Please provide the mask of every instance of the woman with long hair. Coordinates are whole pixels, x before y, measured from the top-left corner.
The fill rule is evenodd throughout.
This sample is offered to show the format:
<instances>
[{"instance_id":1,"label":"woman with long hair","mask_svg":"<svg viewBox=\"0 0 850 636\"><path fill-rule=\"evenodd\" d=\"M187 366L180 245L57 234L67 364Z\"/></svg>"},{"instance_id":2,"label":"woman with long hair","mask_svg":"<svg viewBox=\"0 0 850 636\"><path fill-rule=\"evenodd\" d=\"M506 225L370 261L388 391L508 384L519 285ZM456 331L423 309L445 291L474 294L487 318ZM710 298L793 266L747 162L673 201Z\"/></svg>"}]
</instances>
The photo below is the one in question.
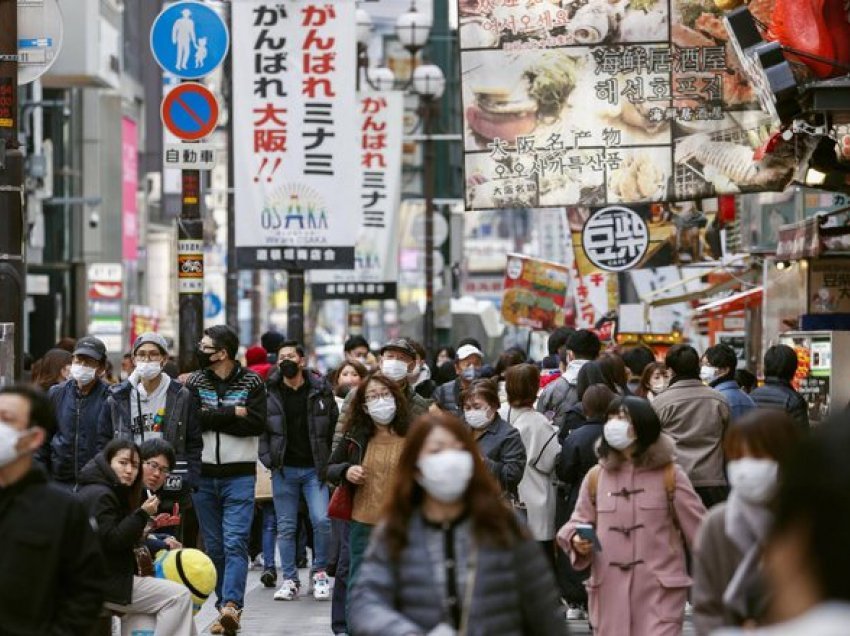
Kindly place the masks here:
<instances>
[{"instance_id":1,"label":"woman with long hair","mask_svg":"<svg viewBox=\"0 0 850 636\"><path fill-rule=\"evenodd\" d=\"M556 636L567 633L553 578L542 552L500 497L500 488L483 462L472 435L460 420L446 413L430 413L419 418L407 436L384 518L370 545L357 586L352 591L351 633L361 636L384 636L388 634L479 634Z\"/></svg>"},{"instance_id":2,"label":"woman with long hair","mask_svg":"<svg viewBox=\"0 0 850 636\"><path fill-rule=\"evenodd\" d=\"M72 354L63 349L50 349L38 362L38 368L33 377L33 383L44 391L48 391L53 386L62 383L68 379L72 362Z\"/></svg>"},{"instance_id":3,"label":"woman with long hair","mask_svg":"<svg viewBox=\"0 0 850 636\"><path fill-rule=\"evenodd\" d=\"M670 378L670 373L665 364L661 362L653 362L646 366L640 380L636 395L652 402L656 397L666 389L669 384Z\"/></svg>"},{"instance_id":4,"label":"woman with long hair","mask_svg":"<svg viewBox=\"0 0 850 636\"><path fill-rule=\"evenodd\" d=\"M107 563L108 577L105 582L106 598L105 608L121 614L122 636L129 636L134 633L135 621L141 616L156 618L156 634L184 634L194 636L197 632L193 618L192 598L186 587L168 580L156 578L139 571L141 560L136 557L136 548L143 548L145 527L158 510L159 498L153 495L142 498L142 478L139 449L132 440L117 439L112 441L82 469L79 479L80 489L79 494L97 525L97 530Z\"/></svg>"},{"instance_id":5,"label":"woman with long hair","mask_svg":"<svg viewBox=\"0 0 850 636\"><path fill-rule=\"evenodd\" d=\"M766 593L761 564L764 545L774 520L772 505L786 461L799 446L799 435L790 416L777 410L759 410L749 412L732 423L724 439L724 451L727 462L727 473L731 488L728 500L713 507L706 516L697 538L694 554L694 622L698 634L706 635L721 627L764 622L769 597Z\"/></svg>"},{"instance_id":6,"label":"woman with long hair","mask_svg":"<svg viewBox=\"0 0 850 636\"><path fill-rule=\"evenodd\" d=\"M338 407L341 408L349 391L356 390L360 385L368 376L368 370L363 364L355 360L346 360L334 371L330 379Z\"/></svg>"},{"instance_id":7,"label":"woman with long hair","mask_svg":"<svg viewBox=\"0 0 850 636\"><path fill-rule=\"evenodd\" d=\"M705 509L684 471L674 462L675 448L672 439L661 433L661 424L650 403L640 397L619 397L611 403L598 450L599 464L588 473L582 483L576 508L570 520L559 532L557 538L562 549L569 552L574 568L579 571L591 567L587 585L589 600L589 620L597 636L620 636L627 634L661 636L678 636L682 631L685 606L691 581L686 568L685 551L691 548Z\"/></svg>"},{"instance_id":8,"label":"woman with long hair","mask_svg":"<svg viewBox=\"0 0 850 636\"><path fill-rule=\"evenodd\" d=\"M399 385L380 373L375 373L358 387L349 407L351 414L341 440L332 453L327 470L328 481L332 484L354 489L349 536L349 560L348 585L353 586L372 530L379 520L389 489L388 477L397 470L405 435L409 426L407 401Z\"/></svg>"}]
</instances>

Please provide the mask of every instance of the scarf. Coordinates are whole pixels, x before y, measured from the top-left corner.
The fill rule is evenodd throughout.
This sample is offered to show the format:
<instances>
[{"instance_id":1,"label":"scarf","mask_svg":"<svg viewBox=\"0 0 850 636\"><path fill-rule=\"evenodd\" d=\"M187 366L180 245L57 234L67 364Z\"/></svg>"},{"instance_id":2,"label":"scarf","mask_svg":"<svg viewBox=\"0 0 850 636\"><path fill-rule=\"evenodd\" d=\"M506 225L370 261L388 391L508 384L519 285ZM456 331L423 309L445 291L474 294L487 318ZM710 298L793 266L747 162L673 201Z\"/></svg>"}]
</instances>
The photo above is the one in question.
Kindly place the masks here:
<instances>
[{"instance_id":1,"label":"scarf","mask_svg":"<svg viewBox=\"0 0 850 636\"><path fill-rule=\"evenodd\" d=\"M760 565L762 546L773 521L773 515L765 506L754 504L743 499L733 489L727 502L725 517L725 534L744 556L723 594L724 605L741 618L751 618L755 614L760 614L760 608L765 606L764 595L760 594L761 580Z\"/></svg>"}]
</instances>

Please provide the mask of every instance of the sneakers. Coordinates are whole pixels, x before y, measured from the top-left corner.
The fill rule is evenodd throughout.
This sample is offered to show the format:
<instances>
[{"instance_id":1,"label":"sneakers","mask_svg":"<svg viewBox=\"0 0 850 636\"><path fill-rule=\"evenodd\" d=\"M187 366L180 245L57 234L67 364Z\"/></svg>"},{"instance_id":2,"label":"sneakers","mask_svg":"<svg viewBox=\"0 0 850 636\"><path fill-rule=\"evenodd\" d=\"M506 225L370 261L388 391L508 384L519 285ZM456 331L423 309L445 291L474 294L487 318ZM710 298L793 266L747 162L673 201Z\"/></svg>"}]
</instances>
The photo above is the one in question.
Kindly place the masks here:
<instances>
[{"instance_id":1,"label":"sneakers","mask_svg":"<svg viewBox=\"0 0 850 636\"><path fill-rule=\"evenodd\" d=\"M283 581L282 585L275 593L273 597L275 601L289 601L297 599L300 590L300 586L296 581L289 579Z\"/></svg>"},{"instance_id":2,"label":"sneakers","mask_svg":"<svg viewBox=\"0 0 850 636\"><path fill-rule=\"evenodd\" d=\"M265 588L272 588L276 586L277 580L277 574L275 570L267 569L263 571L260 580Z\"/></svg>"},{"instance_id":3,"label":"sneakers","mask_svg":"<svg viewBox=\"0 0 850 636\"><path fill-rule=\"evenodd\" d=\"M226 605L220 608L220 615L217 622L223 631L221 632L227 636L233 636L240 630L241 610L232 602L228 602Z\"/></svg>"},{"instance_id":4,"label":"sneakers","mask_svg":"<svg viewBox=\"0 0 850 636\"><path fill-rule=\"evenodd\" d=\"M569 604L566 614L566 619L571 621L574 620L587 620L587 614L583 607L577 604Z\"/></svg>"},{"instance_id":5,"label":"sneakers","mask_svg":"<svg viewBox=\"0 0 850 636\"><path fill-rule=\"evenodd\" d=\"M330 583L327 574L323 571L319 571L314 574L312 578L313 598L318 601L329 600L330 598Z\"/></svg>"}]
</instances>

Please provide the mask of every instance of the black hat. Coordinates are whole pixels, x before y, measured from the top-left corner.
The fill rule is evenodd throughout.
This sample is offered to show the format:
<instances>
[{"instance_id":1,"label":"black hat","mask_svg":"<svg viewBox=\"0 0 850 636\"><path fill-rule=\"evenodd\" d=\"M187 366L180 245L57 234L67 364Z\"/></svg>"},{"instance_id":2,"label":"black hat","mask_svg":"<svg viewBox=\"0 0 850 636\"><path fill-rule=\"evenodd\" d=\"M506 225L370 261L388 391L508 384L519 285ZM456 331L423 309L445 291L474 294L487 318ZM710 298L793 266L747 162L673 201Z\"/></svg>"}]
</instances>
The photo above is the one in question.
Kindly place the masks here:
<instances>
[{"instance_id":1,"label":"black hat","mask_svg":"<svg viewBox=\"0 0 850 636\"><path fill-rule=\"evenodd\" d=\"M106 360L106 348L103 342L99 339L93 336L86 336L77 340L73 355L79 355L88 357L96 360L102 362Z\"/></svg>"},{"instance_id":2,"label":"black hat","mask_svg":"<svg viewBox=\"0 0 850 636\"><path fill-rule=\"evenodd\" d=\"M382 354L389 350L398 351L408 356L415 361L416 357L416 353L407 340L403 338L399 338L390 341L382 347L381 354Z\"/></svg>"}]
</instances>

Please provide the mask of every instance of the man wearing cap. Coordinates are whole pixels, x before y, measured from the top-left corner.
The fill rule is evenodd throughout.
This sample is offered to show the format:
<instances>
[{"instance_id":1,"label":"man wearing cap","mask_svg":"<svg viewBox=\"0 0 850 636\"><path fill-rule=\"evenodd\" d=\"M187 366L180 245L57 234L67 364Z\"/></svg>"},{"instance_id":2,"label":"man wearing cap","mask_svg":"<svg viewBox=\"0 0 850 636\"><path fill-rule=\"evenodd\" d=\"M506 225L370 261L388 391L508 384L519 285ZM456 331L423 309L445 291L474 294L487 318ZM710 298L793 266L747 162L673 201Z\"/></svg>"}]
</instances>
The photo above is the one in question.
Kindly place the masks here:
<instances>
[{"instance_id":1,"label":"man wearing cap","mask_svg":"<svg viewBox=\"0 0 850 636\"><path fill-rule=\"evenodd\" d=\"M167 441L174 449L177 461L165 484L165 490L182 505L189 504L188 496L199 483L203 442L196 403L191 391L161 371L168 358L167 343L161 334L148 332L140 335L133 344L132 352L135 369L127 380L110 388L107 397L107 408L103 409L99 422L98 448L102 449L114 438L131 439L141 446L145 441L158 438Z\"/></svg>"},{"instance_id":2,"label":"man wearing cap","mask_svg":"<svg viewBox=\"0 0 850 636\"><path fill-rule=\"evenodd\" d=\"M472 382L480 377L484 358L482 351L473 344L466 344L459 347L456 352L455 365L457 376L455 380L440 385L435 391L433 396L436 406L458 417L463 418L463 413L461 405L461 393L469 387Z\"/></svg>"},{"instance_id":3,"label":"man wearing cap","mask_svg":"<svg viewBox=\"0 0 850 636\"><path fill-rule=\"evenodd\" d=\"M103 379L107 357L104 342L92 336L85 336L77 341L73 354L69 380L50 388L48 395L56 412L57 426L55 433L47 439L38 454L38 459L57 482L69 488L75 488L80 470L98 453L98 423L107 398L108 385Z\"/></svg>"}]
</instances>

